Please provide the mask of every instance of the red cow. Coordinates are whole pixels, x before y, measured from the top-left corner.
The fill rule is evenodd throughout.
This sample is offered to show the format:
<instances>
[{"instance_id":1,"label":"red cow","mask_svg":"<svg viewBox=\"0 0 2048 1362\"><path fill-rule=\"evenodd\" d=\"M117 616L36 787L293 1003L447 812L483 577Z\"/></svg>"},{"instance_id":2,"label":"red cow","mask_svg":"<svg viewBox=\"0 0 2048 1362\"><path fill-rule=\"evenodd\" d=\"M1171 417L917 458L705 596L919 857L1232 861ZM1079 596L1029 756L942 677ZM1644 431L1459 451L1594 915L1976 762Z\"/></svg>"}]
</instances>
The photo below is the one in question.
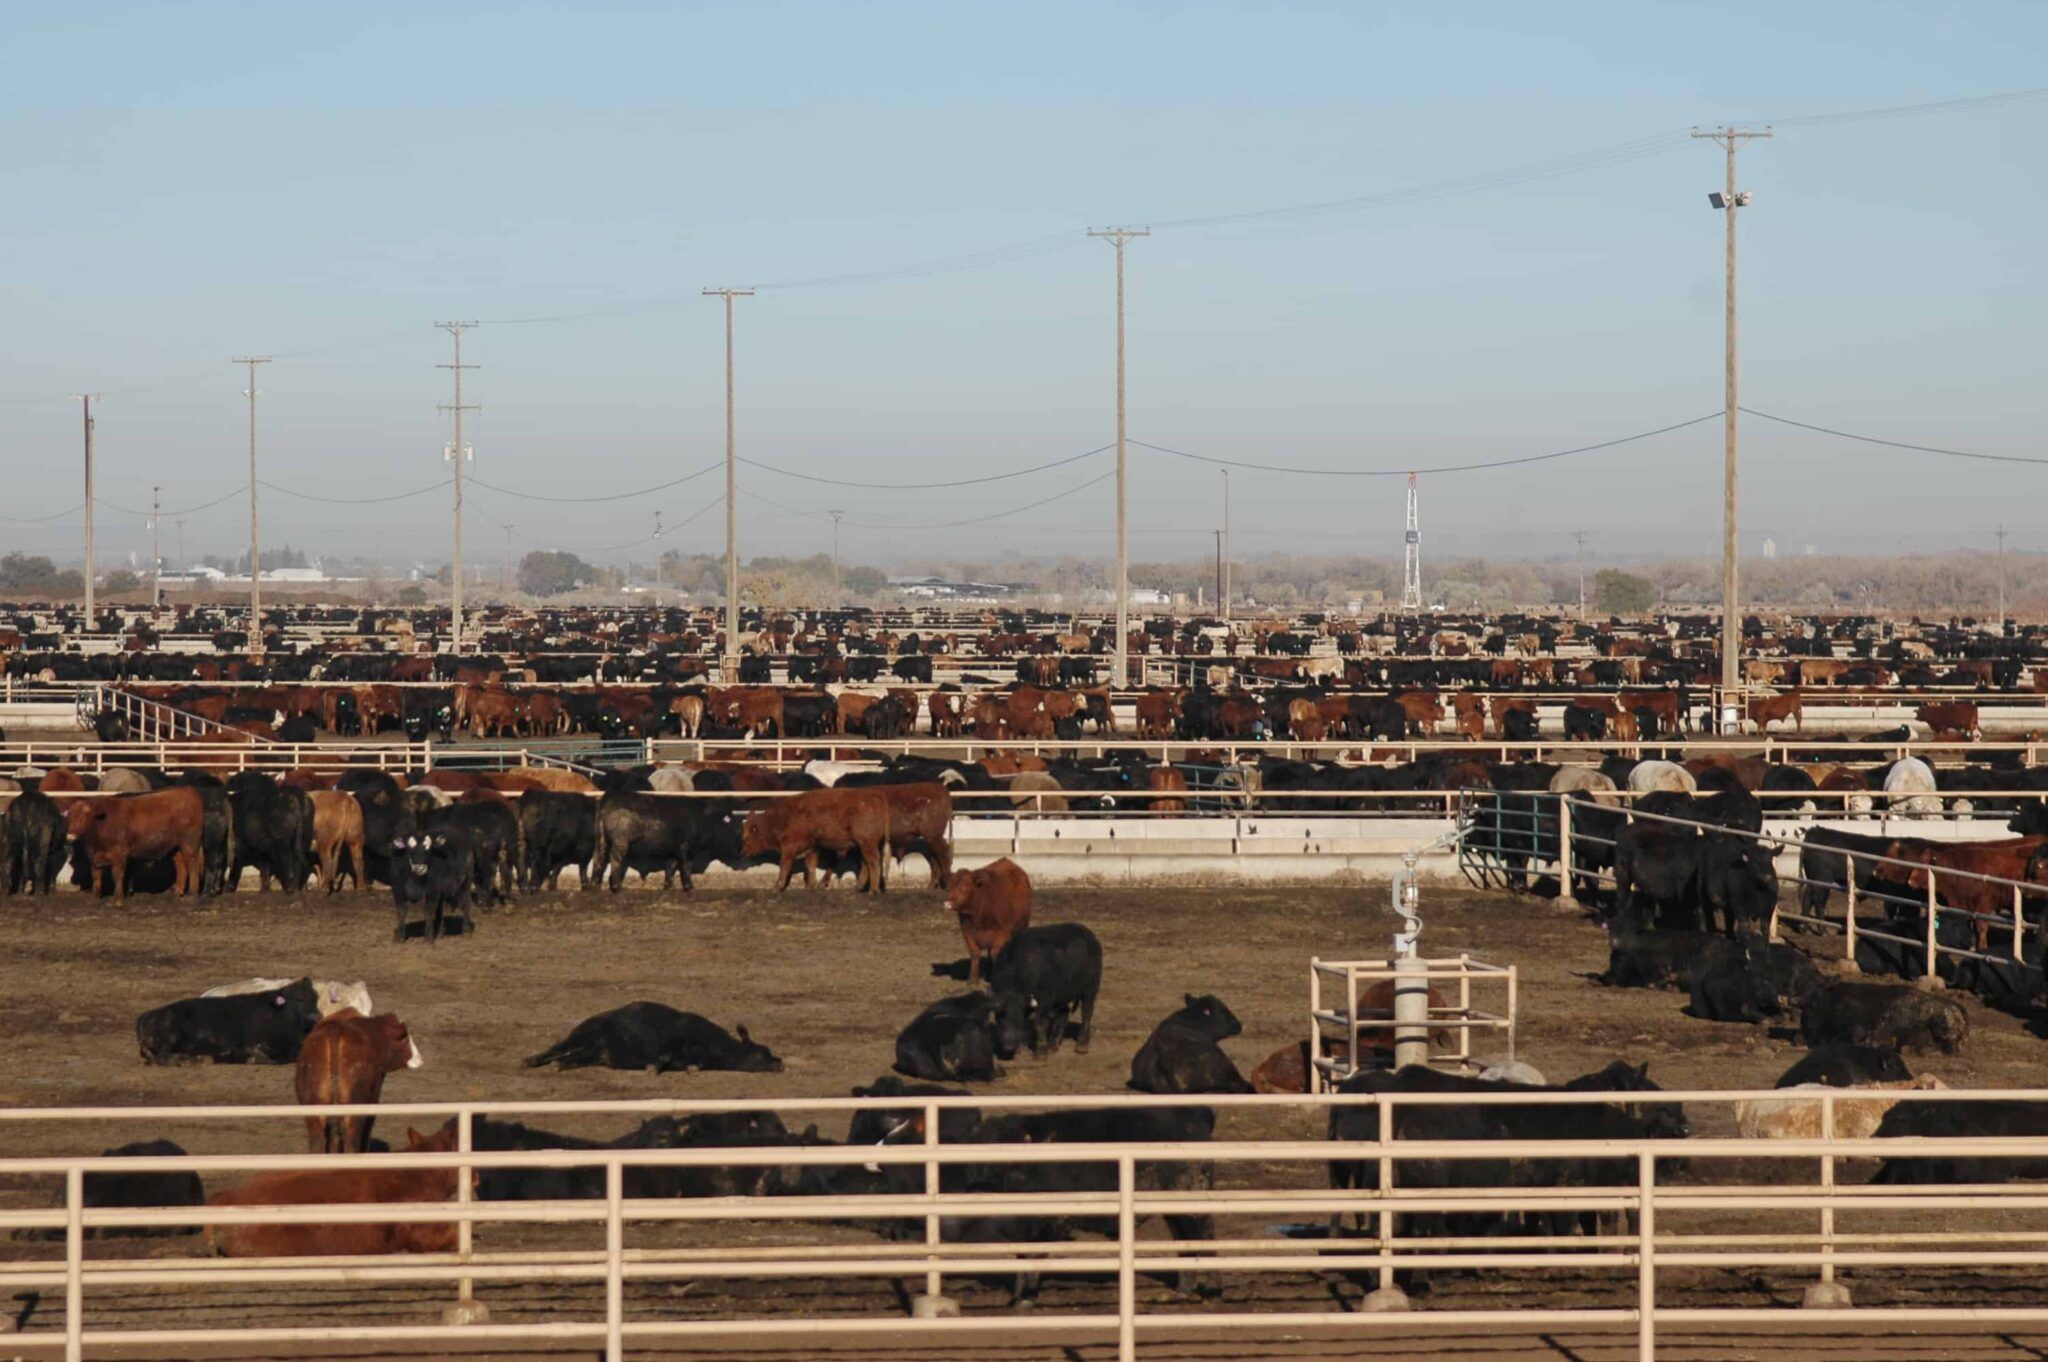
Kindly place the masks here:
<instances>
[{"instance_id":1,"label":"red cow","mask_svg":"<svg viewBox=\"0 0 2048 1362\"><path fill-rule=\"evenodd\" d=\"M353 1008L343 1008L322 1019L307 1035L300 1052L295 1075L295 1092L300 1105L359 1105L380 1102L384 1078L392 1072L423 1067L423 1056L402 1020L390 1013L366 1017ZM373 1118L368 1116L326 1117L306 1117L309 1151L317 1153L365 1153Z\"/></svg>"},{"instance_id":2,"label":"red cow","mask_svg":"<svg viewBox=\"0 0 2048 1362\"><path fill-rule=\"evenodd\" d=\"M1925 892L1932 867L1939 899L1952 908L1973 914L1972 925L1976 951L1986 950L1993 919L2009 919L2015 903L2010 885L1992 883L1969 876L1987 876L2005 880L2026 880L2033 860L2048 838L2030 836L1975 843L1936 843L1913 838L1895 841L1885 852L1891 859L1915 863L1906 880L1910 888Z\"/></svg>"},{"instance_id":3,"label":"red cow","mask_svg":"<svg viewBox=\"0 0 2048 1362\"><path fill-rule=\"evenodd\" d=\"M175 863L175 892L184 896L198 891L203 865L204 802L197 788L173 788L141 794L76 801L67 812L67 830L90 865L94 888L99 884L102 871L111 872L116 899L125 899L130 859L154 860L169 855Z\"/></svg>"},{"instance_id":4,"label":"red cow","mask_svg":"<svg viewBox=\"0 0 2048 1362\"><path fill-rule=\"evenodd\" d=\"M946 898L947 907L956 913L969 954L969 984L980 983L984 954L991 959L999 954L1016 932L1030 925L1032 892L1028 874L1008 858L1000 858L983 868L952 874Z\"/></svg>"},{"instance_id":5,"label":"red cow","mask_svg":"<svg viewBox=\"0 0 2048 1362\"><path fill-rule=\"evenodd\" d=\"M1974 701L1942 701L1925 703L1917 707L1914 718L1938 734L1950 733L1973 737L1980 731L1979 707Z\"/></svg>"},{"instance_id":6,"label":"red cow","mask_svg":"<svg viewBox=\"0 0 2048 1362\"><path fill-rule=\"evenodd\" d=\"M1153 811L1175 813L1186 812L1186 798L1171 797L1175 792L1184 796L1188 788L1185 776L1178 768L1170 765L1162 765L1149 768L1147 774L1148 789L1168 796L1152 799L1149 806Z\"/></svg>"},{"instance_id":7,"label":"red cow","mask_svg":"<svg viewBox=\"0 0 2048 1362\"><path fill-rule=\"evenodd\" d=\"M884 889L883 845L888 836L889 811L880 787L849 790L828 789L810 790L778 800L748 815L742 830L742 854L748 858L773 853L779 856L778 892L787 888L799 859L803 860L805 888L814 888L820 852L858 852L860 860L859 890L880 892Z\"/></svg>"},{"instance_id":8,"label":"red cow","mask_svg":"<svg viewBox=\"0 0 2048 1362\"><path fill-rule=\"evenodd\" d=\"M329 895L336 891L341 871L341 856L345 851L350 857L349 864L359 893L371 887L364 868L365 823L362 806L352 793L317 788L309 794L314 812L313 847L319 866L323 888Z\"/></svg>"},{"instance_id":9,"label":"red cow","mask_svg":"<svg viewBox=\"0 0 2048 1362\"><path fill-rule=\"evenodd\" d=\"M453 1222L357 1223L337 1224L250 1224L207 1226L204 1235L213 1253L227 1257L363 1256L396 1253L450 1253L456 1249L458 1234ZM454 1202L456 1195L456 1169L377 1169L285 1171L265 1174L208 1198L208 1205L222 1207ZM451 1120L429 1138L409 1129L406 1152L453 1152L458 1146L457 1124Z\"/></svg>"}]
</instances>

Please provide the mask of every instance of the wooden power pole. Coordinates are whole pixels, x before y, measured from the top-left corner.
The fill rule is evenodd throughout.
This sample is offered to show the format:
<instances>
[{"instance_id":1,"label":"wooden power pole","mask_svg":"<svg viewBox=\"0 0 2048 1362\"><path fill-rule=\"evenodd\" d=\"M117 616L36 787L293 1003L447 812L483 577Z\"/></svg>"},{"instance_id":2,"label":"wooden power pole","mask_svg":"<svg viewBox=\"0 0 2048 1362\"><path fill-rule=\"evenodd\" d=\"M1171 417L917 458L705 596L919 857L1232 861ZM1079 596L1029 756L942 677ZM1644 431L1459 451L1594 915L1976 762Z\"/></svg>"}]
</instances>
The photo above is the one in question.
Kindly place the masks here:
<instances>
[{"instance_id":1,"label":"wooden power pole","mask_svg":"<svg viewBox=\"0 0 2048 1362\"><path fill-rule=\"evenodd\" d=\"M1115 250L1116 294L1116 565L1115 577L1116 605L1116 634L1112 673L1112 687L1128 687L1128 614L1129 600L1127 515L1126 440L1125 255L1125 246L1134 238L1150 236L1149 229L1120 227L1089 231L1088 236L1110 240Z\"/></svg>"},{"instance_id":2,"label":"wooden power pole","mask_svg":"<svg viewBox=\"0 0 2048 1362\"><path fill-rule=\"evenodd\" d=\"M453 558L451 576L451 651L460 654L463 644L464 602L463 561L463 476L465 463L473 457L463 438L464 412L479 409L475 404L465 405L462 399L463 372L480 366L463 364L461 356L462 333L478 324L473 321L452 321L435 324L450 333L453 341L453 363L439 366L453 371L453 402L442 406L441 410L453 412L454 437L444 456L452 469L453 501Z\"/></svg>"},{"instance_id":3,"label":"wooden power pole","mask_svg":"<svg viewBox=\"0 0 2048 1362\"><path fill-rule=\"evenodd\" d=\"M723 668L728 685L738 682L740 634L739 593L736 548L736 471L734 356L734 298L753 296L752 288L704 288L703 295L722 297L724 305L725 337L726 444L726 580L725 641Z\"/></svg>"}]
</instances>

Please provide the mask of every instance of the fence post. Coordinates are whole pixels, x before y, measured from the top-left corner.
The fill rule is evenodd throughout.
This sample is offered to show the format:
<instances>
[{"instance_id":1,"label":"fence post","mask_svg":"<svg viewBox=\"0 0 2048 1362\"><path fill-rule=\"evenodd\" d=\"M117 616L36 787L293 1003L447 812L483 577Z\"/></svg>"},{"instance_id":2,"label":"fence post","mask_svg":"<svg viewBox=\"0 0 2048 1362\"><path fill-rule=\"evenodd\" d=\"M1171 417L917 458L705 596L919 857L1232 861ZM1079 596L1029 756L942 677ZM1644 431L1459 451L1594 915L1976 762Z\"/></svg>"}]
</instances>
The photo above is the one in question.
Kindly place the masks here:
<instances>
[{"instance_id":1,"label":"fence post","mask_svg":"<svg viewBox=\"0 0 2048 1362\"><path fill-rule=\"evenodd\" d=\"M83 1166L75 1165L66 1171L66 1267L65 1352L66 1362L82 1362L83 1304Z\"/></svg>"},{"instance_id":2,"label":"fence post","mask_svg":"<svg viewBox=\"0 0 2048 1362\"><path fill-rule=\"evenodd\" d=\"M1359 1310L1366 1312L1406 1311L1410 1305L1407 1295L1397 1284L1393 1262L1394 1214L1384 1208L1377 1212L1378 1250L1381 1260L1378 1272L1378 1285L1361 1300ZM1395 1161L1391 1153L1393 1118L1392 1094L1382 1093L1376 1095L1380 1152L1377 1158L1379 1196L1383 1202L1394 1190Z\"/></svg>"},{"instance_id":3,"label":"fence post","mask_svg":"<svg viewBox=\"0 0 2048 1362\"><path fill-rule=\"evenodd\" d=\"M2024 903L2023 892L2020 886L2015 884L2012 889L2012 915L2013 919L2012 950L2013 958L2016 964L2024 964L2023 942L2024 938Z\"/></svg>"},{"instance_id":4,"label":"fence post","mask_svg":"<svg viewBox=\"0 0 2048 1362\"><path fill-rule=\"evenodd\" d=\"M1655 1362L1655 1168L1655 1154L1644 1152L1639 1154L1638 1207L1638 1340L1639 1362Z\"/></svg>"},{"instance_id":5,"label":"fence post","mask_svg":"<svg viewBox=\"0 0 2048 1362\"><path fill-rule=\"evenodd\" d=\"M1945 986L1937 973L1937 924L1938 906L1937 871L1930 864L1927 868L1926 903L1925 970L1921 985L1930 990L1938 990Z\"/></svg>"},{"instance_id":6,"label":"fence post","mask_svg":"<svg viewBox=\"0 0 2048 1362\"><path fill-rule=\"evenodd\" d=\"M443 1324L459 1326L488 1323L489 1309L474 1298L474 1279L465 1274L458 1281L458 1301L443 1312ZM474 1151L474 1113L466 1106L457 1111L458 1151L466 1154ZM472 1261L474 1224L466 1216L458 1222L458 1259L465 1267ZM466 1165L457 1169L456 1199L459 1207L468 1208L473 1202L472 1170Z\"/></svg>"},{"instance_id":7,"label":"fence post","mask_svg":"<svg viewBox=\"0 0 2048 1362\"><path fill-rule=\"evenodd\" d=\"M1846 881L1845 958L1850 972L1856 972L1860 968L1857 964L1857 898L1856 863L1853 854L1845 854Z\"/></svg>"},{"instance_id":8,"label":"fence post","mask_svg":"<svg viewBox=\"0 0 2048 1362\"><path fill-rule=\"evenodd\" d=\"M1576 899L1573 871L1574 863L1572 801L1568 794L1558 794L1558 820L1559 854L1558 858L1559 890L1557 905L1565 909L1577 909L1579 905Z\"/></svg>"},{"instance_id":9,"label":"fence post","mask_svg":"<svg viewBox=\"0 0 2048 1362\"><path fill-rule=\"evenodd\" d=\"M959 1316L959 1303L945 1296L939 1258L935 1254L928 1259L924 1294L912 1301L911 1317L921 1319ZM927 1104L924 1110L924 1144L929 1148L940 1143L940 1112L936 1102ZM940 1164L935 1160L928 1160L924 1166L926 1195L936 1198L941 1192ZM926 1244L935 1249L941 1242L941 1217L935 1210L926 1214L924 1230Z\"/></svg>"},{"instance_id":10,"label":"fence post","mask_svg":"<svg viewBox=\"0 0 2048 1362\"><path fill-rule=\"evenodd\" d=\"M1136 1362L1135 1322L1135 1262L1136 1220L1134 1204L1135 1182L1135 1157L1126 1153L1118 1159L1118 1294L1119 1362Z\"/></svg>"},{"instance_id":11,"label":"fence post","mask_svg":"<svg viewBox=\"0 0 2048 1362\"><path fill-rule=\"evenodd\" d=\"M623 1163L615 1156L606 1166L606 1362L623 1362Z\"/></svg>"},{"instance_id":12,"label":"fence post","mask_svg":"<svg viewBox=\"0 0 2048 1362\"><path fill-rule=\"evenodd\" d=\"M1803 1308L1844 1308L1853 1304L1848 1287L1836 1280L1833 1259L1835 1234L1835 1211L1833 1201L1835 1185L1835 1155L1830 1152L1822 1155L1820 1172L1823 1201L1820 1216L1821 1252L1823 1256L1819 1281L1809 1286L1803 1294L1802 1303ZM1821 1093L1822 1109L1821 1138L1831 1144L1836 1137L1836 1107L1833 1088L1822 1088Z\"/></svg>"}]
</instances>

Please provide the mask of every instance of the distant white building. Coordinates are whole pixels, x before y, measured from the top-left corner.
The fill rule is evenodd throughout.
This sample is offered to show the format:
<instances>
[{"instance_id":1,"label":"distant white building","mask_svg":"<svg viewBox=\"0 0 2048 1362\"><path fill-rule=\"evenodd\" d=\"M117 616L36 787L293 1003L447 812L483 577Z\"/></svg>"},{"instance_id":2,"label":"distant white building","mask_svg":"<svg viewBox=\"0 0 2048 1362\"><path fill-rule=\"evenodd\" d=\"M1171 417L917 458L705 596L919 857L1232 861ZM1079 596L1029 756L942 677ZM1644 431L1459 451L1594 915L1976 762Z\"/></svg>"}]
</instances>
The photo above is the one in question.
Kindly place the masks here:
<instances>
[{"instance_id":1,"label":"distant white building","mask_svg":"<svg viewBox=\"0 0 2048 1362\"><path fill-rule=\"evenodd\" d=\"M1777 547L1774 538L1766 538L1762 547L1762 557L1767 560L1775 559L1777 555Z\"/></svg>"}]
</instances>

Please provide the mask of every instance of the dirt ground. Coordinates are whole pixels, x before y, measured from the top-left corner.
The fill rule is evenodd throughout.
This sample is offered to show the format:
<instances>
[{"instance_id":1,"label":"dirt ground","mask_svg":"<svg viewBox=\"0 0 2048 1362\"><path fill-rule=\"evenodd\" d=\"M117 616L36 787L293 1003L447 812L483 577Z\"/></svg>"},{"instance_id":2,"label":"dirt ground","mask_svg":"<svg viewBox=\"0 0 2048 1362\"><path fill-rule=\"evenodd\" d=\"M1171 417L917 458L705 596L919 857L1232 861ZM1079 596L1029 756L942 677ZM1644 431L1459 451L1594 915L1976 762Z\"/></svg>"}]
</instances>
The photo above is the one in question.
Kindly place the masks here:
<instances>
[{"instance_id":1,"label":"dirt ground","mask_svg":"<svg viewBox=\"0 0 2048 1362\"><path fill-rule=\"evenodd\" d=\"M7 931L0 1103L12 1107L290 1102L288 1067L146 1067L137 1057L132 1022L145 1008L252 974L367 980L379 1009L399 1012L421 1040L428 1066L390 1079L386 1100L838 1096L890 1069L894 1033L926 1003L962 986L932 970L961 956L958 933L935 892L920 887L873 901L851 894L720 889L714 878L692 895L575 893L528 898L483 917L475 938L394 945L388 896L241 896L199 905L141 896L123 905L76 896L0 902ZM1227 1047L1243 1069L1306 1033L1308 959L1384 956L1395 924L1385 884L1316 888L1040 889L1035 920L1087 922L1105 944L1105 975L1093 1052L1015 1061L987 1093L1121 1092L1132 1053L1186 992L1220 994L1246 1027ZM1558 1081L1627 1057L1669 1088L1768 1087L1803 1051L1759 1028L1691 1020L1678 994L1604 989L1586 978L1605 964L1605 935L1587 918L1532 900L1425 887L1423 950L1435 956L1463 952L1521 969L1519 1055ZM787 1061L780 1075L528 1071L520 1064L587 1016L636 999L659 1000L750 1031ZM446 1289L246 1288L88 1298L89 1326L123 1328L163 1322L382 1322L433 1317ZM894 1285L703 1280L638 1284L628 1296L631 1318L749 1314L884 1315L899 1308ZM297 1121L204 1126L155 1119L118 1128L106 1123L0 1123L0 1154L91 1154L124 1141L165 1136L198 1153L295 1152L304 1146ZM1555 1270L1445 1281L1427 1303L1480 1308L1632 1302L1633 1271ZM2041 1044L2022 1023L1968 1000L1974 1033L1963 1055L1919 1061L1957 1086L2027 1086L2039 1082ZM1421 1340L1302 1344L1298 1355L1268 1336L1255 1351L1274 1356L1610 1357L1627 1354L1620 1341ZM2034 1273L1968 1279L1934 1269L1913 1275L1848 1274L1860 1304L2048 1303ZM1179 1303L1160 1282L1141 1287L1153 1309L1328 1310L1357 1301L1357 1284L1308 1271L1229 1280L1220 1304ZM1806 1278L1695 1268L1667 1275L1664 1301L1794 1307ZM2048 1357L2013 1334L1919 1337L1895 1330L1842 1352L1857 1357ZM500 1324L601 1309L599 1285L480 1286ZM861 1233L742 1222L725 1228L638 1227L628 1246L776 1241L777 1235L871 1244ZM1321 1136L1321 1122L1305 1112L1227 1113L1218 1137ZM595 1225L553 1229L480 1229L481 1251L602 1242ZM1785 1340L1763 1334L1672 1348L1672 1357L1781 1357ZM1225 1185L1322 1185L1320 1171L1249 1166L1219 1173ZM1048 1282L1043 1311L1099 1309L1107 1296L1094 1282ZM95 1242L93 1257L190 1253L192 1239ZM1043 1349L1008 1338L977 1356L1101 1358L1101 1348ZM1003 1310L1007 1293L963 1280L951 1287L970 1315ZM18 1294L12 1307L29 1329L51 1328L62 1305ZM846 1339L839 1356L960 1355ZM0 1181L6 1205L49 1204L50 1187ZM1250 1357L1252 1348L1182 1346L1177 1337L1162 1356ZM607 1137L635 1123L615 1117L548 1126ZM1731 1133L1729 1114L1701 1107L1692 1116L1699 1134ZM0 1242L0 1261L48 1255L52 1246ZM1264 1235L1271 1227L1227 1221L1221 1234ZM1826 1339L1801 1339L1799 1353L1834 1356Z\"/></svg>"}]
</instances>

